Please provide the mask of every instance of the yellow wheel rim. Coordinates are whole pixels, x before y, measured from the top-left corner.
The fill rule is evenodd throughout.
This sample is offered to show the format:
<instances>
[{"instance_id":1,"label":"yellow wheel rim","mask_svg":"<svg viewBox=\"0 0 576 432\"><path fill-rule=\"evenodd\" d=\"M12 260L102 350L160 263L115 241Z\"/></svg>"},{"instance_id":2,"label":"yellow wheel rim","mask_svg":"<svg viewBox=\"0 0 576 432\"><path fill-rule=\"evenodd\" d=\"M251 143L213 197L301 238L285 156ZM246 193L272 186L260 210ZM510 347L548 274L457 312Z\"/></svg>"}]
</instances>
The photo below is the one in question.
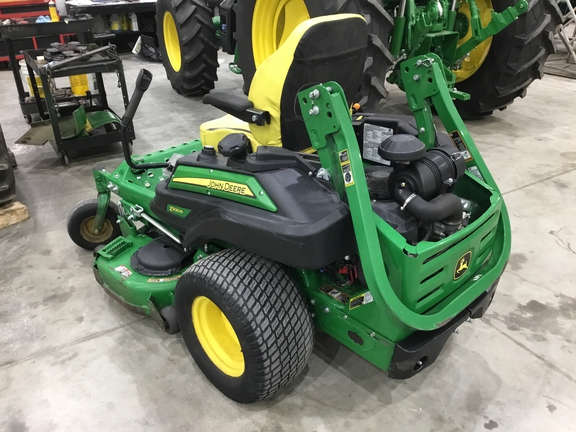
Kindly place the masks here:
<instances>
[{"instance_id":1,"label":"yellow wheel rim","mask_svg":"<svg viewBox=\"0 0 576 432\"><path fill-rule=\"evenodd\" d=\"M168 58L171 66L175 72L179 72L182 63L181 56L180 43L176 26L174 19L171 13L167 11L164 15L163 20L163 26L164 42Z\"/></svg>"},{"instance_id":2,"label":"yellow wheel rim","mask_svg":"<svg viewBox=\"0 0 576 432\"><path fill-rule=\"evenodd\" d=\"M469 54L462 62L461 69L454 72L456 76L456 82L461 82L471 77L478 70L485 60L489 52L492 41L492 36L473 49ZM493 7L491 0L475 0L479 11L479 15L483 28L490 23L491 19ZM457 12L465 15L469 23L471 17L469 3L463 2ZM460 46L472 37L472 30L470 24L468 30L464 37L459 40L458 46Z\"/></svg>"},{"instance_id":3,"label":"yellow wheel rim","mask_svg":"<svg viewBox=\"0 0 576 432\"><path fill-rule=\"evenodd\" d=\"M199 296L193 302L191 308L192 320L197 337L203 349L213 364L225 374L232 377L239 377L244 373L245 367L244 358L240 344L237 336L229 321L217 305L205 296Z\"/></svg>"},{"instance_id":4,"label":"yellow wheel rim","mask_svg":"<svg viewBox=\"0 0 576 432\"><path fill-rule=\"evenodd\" d=\"M254 59L256 68L282 45L296 27L303 21L311 19L306 6L304 0L257 0L254 8L252 28L252 44Z\"/></svg>"},{"instance_id":5,"label":"yellow wheel rim","mask_svg":"<svg viewBox=\"0 0 576 432\"><path fill-rule=\"evenodd\" d=\"M111 223L108 219L105 219L102 225L101 229L98 233L94 233L94 227L95 217L93 216L86 219L81 223L80 228L80 233L83 238L88 241L96 244L105 242L112 236L113 232L113 227Z\"/></svg>"}]
</instances>

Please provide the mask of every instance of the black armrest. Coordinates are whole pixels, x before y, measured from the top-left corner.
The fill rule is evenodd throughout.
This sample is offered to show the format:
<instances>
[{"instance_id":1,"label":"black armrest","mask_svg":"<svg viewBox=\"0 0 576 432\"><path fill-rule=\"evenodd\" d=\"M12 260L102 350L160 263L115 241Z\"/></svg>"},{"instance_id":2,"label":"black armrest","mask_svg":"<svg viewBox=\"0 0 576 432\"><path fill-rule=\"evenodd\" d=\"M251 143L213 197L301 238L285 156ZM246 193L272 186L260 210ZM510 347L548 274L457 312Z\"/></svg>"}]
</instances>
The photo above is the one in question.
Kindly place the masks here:
<instances>
[{"instance_id":1,"label":"black armrest","mask_svg":"<svg viewBox=\"0 0 576 432\"><path fill-rule=\"evenodd\" d=\"M260 146L255 153L250 154L245 160L243 168L250 172L259 172L279 169L283 168L296 167L301 170L304 174L315 173L318 168L313 164L303 158L301 154L283 148L264 146Z\"/></svg>"},{"instance_id":2,"label":"black armrest","mask_svg":"<svg viewBox=\"0 0 576 432\"><path fill-rule=\"evenodd\" d=\"M229 94L228 92L218 91L214 91L207 94L203 97L203 104L209 104L226 112L231 111L241 112L251 108L253 108L253 103L246 98L248 97Z\"/></svg>"},{"instance_id":3,"label":"black armrest","mask_svg":"<svg viewBox=\"0 0 576 432\"><path fill-rule=\"evenodd\" d=\"M246 122L262 126L270 123L270 116L269 112L255 109L253 103L244 96L233 95L222 91L216 91L208 94L203 97L203 103L211 105Z\"/></svg>"}]
</instances>

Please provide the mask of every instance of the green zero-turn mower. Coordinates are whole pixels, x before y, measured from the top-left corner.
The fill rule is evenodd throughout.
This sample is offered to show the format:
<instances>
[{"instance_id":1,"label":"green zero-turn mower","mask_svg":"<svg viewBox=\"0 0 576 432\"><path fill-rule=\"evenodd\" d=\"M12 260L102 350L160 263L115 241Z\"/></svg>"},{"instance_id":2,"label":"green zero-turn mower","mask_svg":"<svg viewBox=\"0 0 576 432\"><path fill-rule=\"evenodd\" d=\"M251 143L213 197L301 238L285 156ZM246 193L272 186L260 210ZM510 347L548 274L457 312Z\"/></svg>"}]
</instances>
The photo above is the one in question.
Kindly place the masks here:
<instances>
[{"instance_id":1,"label":"green zero-turn mower","mask_svg":"<svg viewBox=\"0 0 576 432\"><path fill-rule=\"evenodd\" d=\"M455 329L468 319L481 317L490 304L510 253L510 225L502 196L451 100L468 97L448 84L454 79L436 55L418 55L400 63L396 79L404 85L414 117L350 112L350 105L362 76L368 28L362 15L344 14L310 19L298 25L280 48L257 68L248 98L215 91L203 99L229 114L201 126L201 139L131 158L127 138L123 143L125 161L111 173L103 167L93 168L98 198L81 203L69 216L68 233L79 246L94 250L93 274L107 292L131 310L153 317L169 334L179 331L203 374L229 398L246 403L268 398L296 377L304 368L312 351L314 325L395 378L409 378L432 364ZM153 76L143 69L122 123L125 130ZM431 112L433 104L449 135L436 131ZM119 198L118 206L111 202L112 193Z\"/></svg>"},{"instance_id":2,"label":"green zero-turn mower","mask_svg":"<svg viewBox=\"0 0 576 432\"><path fill-rule=\"evenodd\" d=\"M219 64L217 58L220 47L227 53L237 55L231 70L243 74L245 91L249 89L255 72L265 59L279 48L298 24L308 18L340 13L357 13L364 16L369 27L363 77L353 100L370 111L380 110L389 96L385 86L387 72L406 55L434 53L455 73L459 89L472 95L469 101L457 101L456 105L463 116L470 117L490 114L495 110L504 109L518 97L525 97L528 86L535 80L542 77L544 64L549 55L554 52L554 34L562 18L556 0L529 0L528 10L504 30L470 49L466 44L479 35L490 23L493 11L500 12L515 4L514 0L157 0L157 34L167 76L175 90L186 96L204 94L214 88ZM456 44L463 49L456 58L452 54L452 47L444 43L429 45L430 38L438 38L447 32L458 32Z\"/></svg>"}]
</instances>

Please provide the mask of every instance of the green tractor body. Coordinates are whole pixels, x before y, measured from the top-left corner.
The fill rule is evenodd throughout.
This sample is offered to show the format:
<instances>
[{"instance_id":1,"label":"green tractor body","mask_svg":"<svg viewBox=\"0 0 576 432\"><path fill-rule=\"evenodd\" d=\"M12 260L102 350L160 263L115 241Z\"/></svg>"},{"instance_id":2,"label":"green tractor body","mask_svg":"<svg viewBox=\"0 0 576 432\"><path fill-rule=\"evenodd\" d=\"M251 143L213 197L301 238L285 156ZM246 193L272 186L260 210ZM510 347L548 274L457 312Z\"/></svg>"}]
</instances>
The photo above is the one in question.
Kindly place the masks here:
<instances>
[{"instance_id":1,"label":"green tractor body","mask_svg":"<svg viewBox=\"0 0 576 432\"><path fill-rule=\"evenodd\" d=\"M248 247L270 257L317 269L290 267L290 273L308 301L317 326L366 359L396 377L407 378L432 363L453 330L467 319L480 317L488 307L509 254L509 230L506 211L500 193L470 173L458 181L455 194L471 204L470 225L441 241L412 245L372 210L359 149L347 142L355 143L355 134L346 107L341 105L342 124L335 120L339 130L332 147L319 150L333 154L347 153L355 180L346 190L350 211L341 218L350 220L351 224L335 221L330 228L305 236L300 231L297 238L287 238L270 245L272 236L264 241L253 238L259 232L253 228L276 214L275 205L256 177L215 168L226 165L226 157L216 154L210 162L190 167L202 152L202 143L197 141L146 155L142 160L147 163L169 159L174 154L187 154L185 165L178 164L170 178L157 169L135 174L124 163L112 174L100 168L94 171L97 185L106 185L106 192L117 190L122 208L118 220L123 234L96 252L93 266L97 280L115 298L132 310L152 317L166 329L160 311L174 303L174 290L181 275L191 265L228 244L226 240L194 245L175 259L173 269L160 266L156 275L152 264L159 259L158 255L135 265L134 257L139 250L155 241L148 227L139 230L133 222L140 210L167 222L166 226L174 226L173 219L180 218L185 226L191 223L185 219L195 213L203 213L202 198L216 196L247 207L242 222L234 226L238 236L221 234L238 247ZM331 273L329 266L343 256L340 249L325 257L313 245L324 246L331 238L341 245L348 237L355 237L364 274L362 280L339 279L339 271L351 267L352 260ZM202 222L226 230L222 214L209 223ZM330 208L316 222L324 223L338 209ZM193 179L199 184L183 188L177 179ZM323 185L317 185L316 205L326 204L317 201L323 194ZM252 202L248 204L241 193L249 190ZM293 201L299 200L303 190L296 189ZM466 272L461 273L462 258L466 260ZM204 231L200 237L211 238L214 234ZM152 191L165 188L165 197ZM378 116L370 121L385 121L386 117ZM137 265L147 266L142 275ZM395 353L397 358L390 370L390 364ZM214 163L215 169L204 168ZM342 232L343 227L354 232Z\"/></svg>"},{"instance_id":2,"label":"green tractor body","mask_svg":"<svg viewBox=\"0 0 576 432\"><path fill-rule=\"evenodd\" d=\"M183 155L169 174L158 168L134 173L125 162L114 172L96 168L94 173L99 192L106 197L112 191L121 198L118 220L123 235L96 251L94 263L96 278L106 290L132 310L149 315L167 329L160 312L174 303L174 290L181 275L191 265L212 253L230 245L247 248L289 266L291 275L306 298L318 327L394 377L407 378L432 363L455 328L467 319L480 317L488 307L509 254L510 243L508 219L502 198L472 141L466 140L471 168L456 184L454 193L470 205L469 225L441 241L412 244L372 210L363 162L356 136L369 124L396 126L397 118L381 115L351 117L335 82L316 88L321 95L316 105L333 105L333 117L320 120L313 116L306 122L311 136L326 137L313 143L319 154L319 161L309 162L296 153L291 161L284 153L268 155L267 163L276 164L273 168L251 175L238 164L230 168L227 158L218 154L204 155L200 140L142 156L141 163L167 162L175 155ZM134 223L141 214L154 215L174 235L188 241L172 265L153 267L160 257L150 248L150 257L142 256L135 260L137 253L157 241L158 231L147 225L138 229ZM347 207L333 192L327 193L321 182L308 178L297 165L302 161L308 163L311 170L317 171L322 166L334 181L334 190L347 197ZM354 240L364 277L351 278L344 270L353 271L354 261L346 258L334 269L334 263L355 252ZM296 213L313 212L297 220L277 211L287 202L302 206ZM216 208L212 201L236 207L225 215L223 207L211 217ZM282 185L295 179L304 184L287 188ZM170 238L165 238L159 248L172 245ZM345 171L353 175L354 181L345 181ZM309 100L301 105L306 112L311 106ZM459 134L466 135L466 129L460 124ZM254 155L269 153L262 149Z\"/></svg>"},{"instance_id":3,"label":"green tractor body","mask_svg":"<svg viewBox=\"0 0 576 432\"><path fill-rule=\"evenodd\" d=\"M396 79L403 84L414 117L380 114L351 113L348 94L357 87L365 48L366 23L358 14L309 20L290 36L290 46L274 55L288 65L285 86L295 92L287 99L299 105L291 118L279 116L297 139L285 143L285 148L261 145L250 151L251 141L245 134L229 133L215 147L197 140L132 159L127 141L123 142L125 161L112 173L101 167L93 169L99 199L91 203L92 216L80 205L69 219L69 235L81 246L94 249L93 273L105 290L131 310L153 317L169 334L181 330L187 346L204 374L226 395L239 402L252 402L273 395L303 369L312 349L312 323L394 378L408 378L432 364L455 329L468 319L482 317L490 304L510 253L510 223L502 196L452 101L470 97L453 88L454 77L440 57L432 54L411 56L397 65ZM211 94L206 101L258 127L274 126L274 114L226 94ZM318 34L332 33L342 24L359 37L346 39L348 54L317 50ZM152 75L143 70L121 127L126 131ZM434 106L448 134L438 133L431 114ZM348 86L310 76L339 76ZM111 193L120 198L115 220L112 216ZM290 79L325 83L310 87ZM269 63L269 74L278 75L276 63ZM284 62L297 51L299 61ZM340 70L330 61L351 66ZM265 83L269 78L264 71L259 78Z\"/></svg>"}]
</instances>

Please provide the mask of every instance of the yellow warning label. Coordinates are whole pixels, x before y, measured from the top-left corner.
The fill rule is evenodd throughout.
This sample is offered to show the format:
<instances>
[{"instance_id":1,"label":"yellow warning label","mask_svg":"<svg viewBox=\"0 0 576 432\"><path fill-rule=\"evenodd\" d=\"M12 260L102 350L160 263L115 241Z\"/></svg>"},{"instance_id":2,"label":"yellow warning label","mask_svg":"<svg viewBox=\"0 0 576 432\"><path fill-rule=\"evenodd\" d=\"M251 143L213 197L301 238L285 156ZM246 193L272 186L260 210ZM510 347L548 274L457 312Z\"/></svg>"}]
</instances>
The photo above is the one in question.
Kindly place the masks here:
<instances>
[{"instance_id":1,"label":"yellow warning label","mask_svg":"<svg viewBox=\"0 0 576 432\"><path fill-rule=\"evenodd\" d=\"M470 153L466 144L458 130L457 130L450 133L449 135L454 145L460 152L464 158L466 162L474 160Z\"/></svg>"},{"instance_id":2,"label":"yellow warning label","mask_svg":"<svg viewBox=\"0 0 576 432\"><path fill-rule=\"evenodd\" d=\"M347 150L339 152L339 156L344 179L345 187L351 186L355 184L353 174L351 168L348 152Z\"/></svg>"},{"instance_id":3,"label":"yellow warning label","mask_svg":"<svg viewBox=\"0 0 576 432\"><path fill-rule=\"evenodd\" d=\"M206 187L210 189L222 191L238 195L254 197L254 195L250 188L246 185L238 183L225 181L202 178L174 178L172 181L174 182Z\"/></svg>"},{"instance_id":4,"label":"yellow warning label","mask_svg":"<svg viewBox=\"0 0 576 432\"><path fill-rule=\"evenodd\" d=\"M356 296L350 299L349 306L349 310L352 310L363 305L370 303L374 300L372 295L370 291L368 291L358 296Z\"/></svg>"}]
</instances>

